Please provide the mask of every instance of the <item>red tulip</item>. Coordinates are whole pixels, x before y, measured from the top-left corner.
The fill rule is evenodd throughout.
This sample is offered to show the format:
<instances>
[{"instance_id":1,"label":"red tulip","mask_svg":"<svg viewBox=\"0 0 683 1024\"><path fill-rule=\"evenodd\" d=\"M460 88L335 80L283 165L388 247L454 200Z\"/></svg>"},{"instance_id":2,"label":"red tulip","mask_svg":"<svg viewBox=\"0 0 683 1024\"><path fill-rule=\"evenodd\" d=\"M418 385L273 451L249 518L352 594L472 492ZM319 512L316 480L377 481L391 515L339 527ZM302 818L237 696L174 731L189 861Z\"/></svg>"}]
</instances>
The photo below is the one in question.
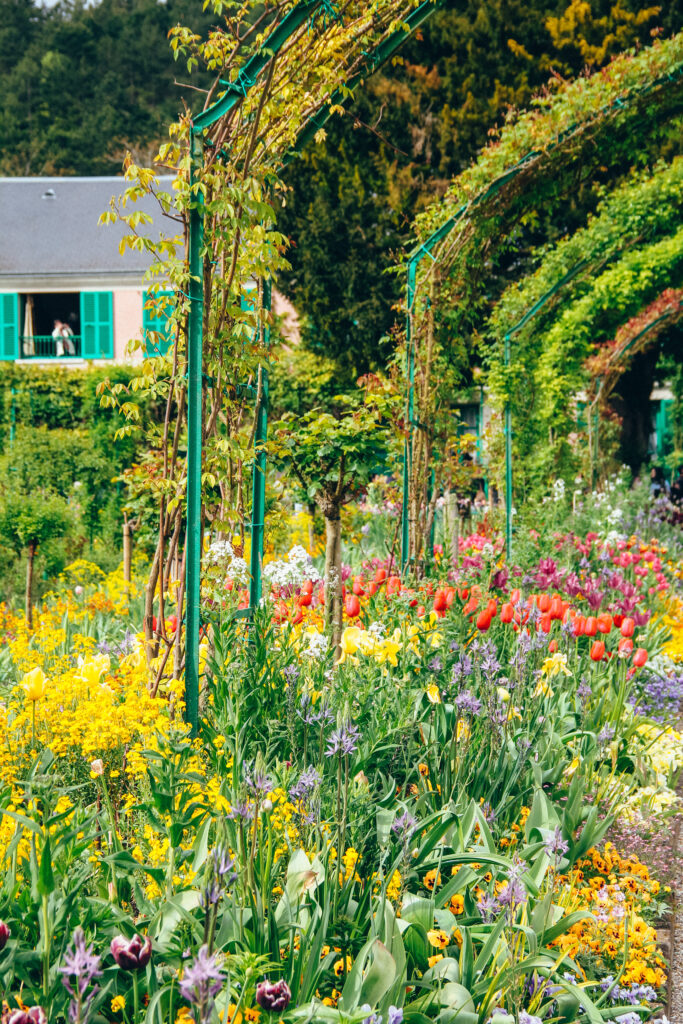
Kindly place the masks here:
<instances>
[{"instance_id":1,"label":"red tulip","mask_svg":"<svg viewBox=\"0 0 683 1024\"><path fill-rule=\"evenodd\" d=\"M584 630L585 635L590 636L595 636L597 632L597 620L594 616L590 616L586 618Z\"/></svg>"},{"instance_id":2,"label":"red tulip","mask_svg":"<svg viewBox=\"0 0 683 1024\"><path fill-rule=\"evenodd\" d=\"M538 606L541 613L545 614L550 611L551 603L551 597L545 593L538 596L537 601Z\"/></svg>"},{"instance_id":3,"label":"red tulip","mask_svg":"<svg viewBox=\"0 0 683 1024\"><path fill-rule=\"evenodd\" d=\"M637 648L633 655L633 662L634 666L639 668L644 666L647 662L648 658L648 654L646 649L642 648Z\"/></svg>"},{"instance_id":4,"label":"red tulip","mask_svg":"<svg viewBox=\"0 0 683 1024\"><path fill-rule=\"evenodd\" d=\"M378 584L384 582L387 578L387 570L384 568L377 568L375 575L375 580Z\"/></svg>"},{"instance_id":5,"label":"red tulip","mask_svg":"<svg viewBox=\"0 0 683 1024\"><path fill-rule=\"evenodd\" d=\"M438 612L445 610L447 606L446 601L446 595L442 589L438 589L434 596L434 600L433 604L434 610Z\"/></svg>"},{"instance_id":6,"label":"red tulip","mask_svg":"<svg viewBox=\"0 0 683 1024\"><path fill-rule=\"evenodd\" d=\"M613 623L611 615L604 613L597 616L597 628L600 633L607 634L611 631Z\"/></svg>"},{"instance_id":7,"label":"red tulip","mask_svg":"<svg viewBox=\"0 0 683 1024\"><path fill-rule=\"evenodd\" d=\"M521 597L521 593L519 589L515 588L512 592L510 596L510 603L515 606L519 601Z\"/></svg>"},{"instance_id":8,"label":"red tulip","mask_svg":"<svg viewBox=\"0 0 683 1024\"><path fill-rule=\"evenodd\" d=\"M635 625L634 619L631 617L624 617L621 626L621 633L624 638L629 638L633 636Z\"/></svg>"},{"instance_id":9,"label":"red tulip","mask_svg":"<svg viewBox=\"0 0 683 1024\"><path fill-rule=\"evenodd\" d=\"M590 652L590 656L593 661L601 661L605 654L605 643L601 639L593 642Z\"/></svg>"},{"instance_id":10,"label":"red tulip","mask_svg":"<svg viewBox=\"0 0 683 1024\"><path fill-rule=\"evenodd\" d=\"M514 614L514 607L512 603L507 602L502 605L500 613L500 621L506 624L511 622Z\"/></svg>"},{"instance_id":11,"label":"red tulip","mask_svg":"<svg viewBox=\"0 0 683 1024\"><path fill-rule=\"evenodd\" d=\"M491 617L488 608L480 612L476 619L476 626L481 631L486 631L490 628L491 622Z\"/></svg>"},{"instance_id":12,"label":"red tulip","mask_svg":"<svg viewBox=\"0 0 683 1024\"><path fill-rule=\"evenodd\" d=\"M630 654L634 647L632 638L622 638L618 644L618 653L622 655Z\"/></svg>"},{"instance_id":13,"label":"red tulip","mask_svg":"<svg viewBox=\"0 0 683 1024\"><path fill-rule=\"evenodd\" d=\"M552 620L559 620L562 616L562 598L558 595L554 595L551 601L549 610Z\"/></svg>"},{"instance_id":14,"label":"red tulip","mask_svg":"<svg viewBox=\"0 0 683 1024\"><path fill-rule=\"evenodd\" d=\"M555 653L556 653L558 649L558 643L556 639L553 639L550 643L548 649L550 654Z\"/></svg>"},{"instance_id":15,"label":"red tulip","mask_svg":"<svg viewBox=\"0 0 683 1024\"><path fill-rule=\"evenodd\" d=\"M348 594L345 600L345 610L348 617L353 618L357 617L360 613L360 602L358 598L355 594Z\"/></svg>"}]
</instances>

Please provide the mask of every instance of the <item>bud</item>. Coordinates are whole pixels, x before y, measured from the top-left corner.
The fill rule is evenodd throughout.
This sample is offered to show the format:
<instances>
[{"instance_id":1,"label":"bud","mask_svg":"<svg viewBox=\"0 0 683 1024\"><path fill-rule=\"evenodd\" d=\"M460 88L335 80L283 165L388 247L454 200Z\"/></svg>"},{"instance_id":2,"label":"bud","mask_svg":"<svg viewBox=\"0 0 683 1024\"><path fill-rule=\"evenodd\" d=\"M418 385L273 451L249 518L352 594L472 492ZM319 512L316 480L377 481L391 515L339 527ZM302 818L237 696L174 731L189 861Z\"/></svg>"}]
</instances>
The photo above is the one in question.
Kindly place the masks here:
<instances>
[{"instance_id":1,"label":"bud","mask_svg":"<svg viewBox=\"0 0 683 1024\"><path fill-rule=\"evenodd\" d=\"M4 921L0 920L0 952L5 946L9 938L11 933L9 927Z\"/></svg>"},{"instance_id":2,"label":"bud","mask_svg":"<svg viewBox=\"0 0 683 1024\"><path fill-rule=\"evenodd\" d=\"M110 946L112 955L120 968L129 971L134 971L145 967L151 958L152 950L152 944L149 936L142 937L136 934L128 941L122 936L118 936L113 939Z\"/></svg>"},{"instance_id":3,"label":"bud","mask_svg":"<svg viewBox=\"0 0 683 1024\"><path fill-rule=\"evenodd\" d=\"M271 1012L283 1012L287 1007L291 998L291 992L287 983L282 979L277 982L271 983L267 980L259 983L256 988L256 1001L262 1009Z\"/></svg>"},{"instance_id":4,"label":"bud","mask_svg":"<svg viewBox=\"0 0 683 1024\"><path fill-rule=\"evenodd\" d=\"M266 813L270 813L273 808L273 803L269 798L265 798L262 803L262 810Z\"/></svg>"}]
</instances>

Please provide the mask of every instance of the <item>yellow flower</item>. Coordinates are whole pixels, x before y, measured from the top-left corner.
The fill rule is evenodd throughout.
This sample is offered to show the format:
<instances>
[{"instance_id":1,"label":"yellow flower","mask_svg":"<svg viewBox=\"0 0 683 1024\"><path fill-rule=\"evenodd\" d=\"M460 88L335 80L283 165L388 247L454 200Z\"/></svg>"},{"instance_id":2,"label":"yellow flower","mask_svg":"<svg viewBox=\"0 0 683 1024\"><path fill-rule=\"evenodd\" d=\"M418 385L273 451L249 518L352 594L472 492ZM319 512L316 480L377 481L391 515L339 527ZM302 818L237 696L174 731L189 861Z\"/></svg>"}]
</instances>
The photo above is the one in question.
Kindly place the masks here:
<instances>
[{"instance_id":1,"label":"yellow flower","mask_svg":"<svg viewBox=\"0 0 683 1024\"><path fill-rule=\"evenodd\" d=\"M116 995L111 1001L111 1012L117 1013L125 1009L126 1003L124 996L120 995Z\"/></svg>"},{"instance_id":2,"label":"yellow flower","mask_svg":"<svg viewBox=\"0 0 683 1024\"><path fill-rule=\"evenodd\" d=\"M427 688L426 692L428 700L433 704L441 703L441 698L439 689L436 684L430 684Z\"/></svg>"},{"instance_id":3,"label":"yellow flower","mask_svg":"<svg viewBox=\"0 0 683 1024\"><path fill-rule=\"evenodd\" d=\"M441 929L427 931L427 937L430 944L435 947L442 950L448 946L449 942L449 937L448 933Z\"/></svg>"},{"instance_id":4,"label":"yellow flower","mask_svg":"<svg viewBox=\"0 0 683 1024\"><path fill-rule=\"evenodd\" d=\"M432 956L428 958L428 964L430 968L434 966L437 962L443 959L443 954L439 953Z\"/></svg>"},{"instance_id":5,"label":"yellow flower","mask_svg":"<svg viewBox=\"0 0 683 1024\"><path fill-rule=\"evenodd\" d=\"M342 633L340 641L341 655L338 663L340 664L347 660L357 664L358 660L354 656L361 647L362 636L363 630L357 626L348 626Z\"/></svg>"},{"instance_id":6,"label":"yellow flower","mask_svg":"<svg viewBox=\"0 0 683 1024\"><path fill-rule=\"evenodd\" d=\"M544 675L548 678L561 674L567 676L571 676L571 672L567 666L567 655L557 652L544 661L541 670Z\"/></svg>"},{"instance_id":7,"label":"yellow flower","mask_svg":"<svg viewBox=\"0 0 683 1024\"><path fill-rule=\"evenodd\" d=\"M23 677L22 686L28 699L34 702L39 700L44 696L46 689L47 677L40 667L35 667Z\"/></svg>"}]
</instances>

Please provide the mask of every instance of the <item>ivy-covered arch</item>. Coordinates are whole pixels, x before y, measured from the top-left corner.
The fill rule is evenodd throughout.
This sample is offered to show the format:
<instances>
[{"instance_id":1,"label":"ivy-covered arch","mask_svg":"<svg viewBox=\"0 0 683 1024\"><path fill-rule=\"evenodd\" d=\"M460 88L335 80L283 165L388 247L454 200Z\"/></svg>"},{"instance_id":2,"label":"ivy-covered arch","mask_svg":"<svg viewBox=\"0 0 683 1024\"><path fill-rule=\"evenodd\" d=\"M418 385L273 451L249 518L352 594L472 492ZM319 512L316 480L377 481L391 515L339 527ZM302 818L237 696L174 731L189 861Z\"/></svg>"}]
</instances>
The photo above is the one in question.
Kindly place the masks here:
<instances>
[{"instance_id":1,"label":"ivy-covered arch","mask_svg":"<svg viewBox=\"0 0 683 1024\"><path fill-rule=\"evenodd\" d=\"M614 167L656 137L662 126L683 111L683 34L644 50L619 56L607 68L543 94L530 110L502 129L499 139L488 146L472 166L452 182L443 199L420 214L415 225L419 240L430 249L430 259L422 261L408 305L406 369L419 377L422 354L426 348L433 362L435 335L444 350L479 326L483 310L489 300L485 290L493 268L511 243L511 233L533 206L556 210L565 200L565 191L572 184L594 176L599 167ZM434 386L430 394L431 408L423 408L416 402L413 416L407 416L409 439L416 424L420 430L431 430L430 416L449 415L447 393L434 413ZM506 464L511 478L511 430L508 416L506 426ZM509 484L505 490L509 523L511 515L512 496ZM421 543L414 537L410 547L416 551ZM508 332L504 353L510 352Z\"/></svg>"}]
</instances>

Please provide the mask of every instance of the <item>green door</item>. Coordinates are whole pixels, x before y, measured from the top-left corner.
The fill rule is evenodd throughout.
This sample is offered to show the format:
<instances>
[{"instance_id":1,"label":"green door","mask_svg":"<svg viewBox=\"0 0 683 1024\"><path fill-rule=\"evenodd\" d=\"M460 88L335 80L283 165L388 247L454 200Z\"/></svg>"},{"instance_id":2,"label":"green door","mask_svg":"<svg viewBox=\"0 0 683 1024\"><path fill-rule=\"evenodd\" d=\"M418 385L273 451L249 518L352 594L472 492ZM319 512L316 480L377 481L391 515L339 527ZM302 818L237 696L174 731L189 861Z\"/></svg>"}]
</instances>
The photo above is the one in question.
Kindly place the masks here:
<instances>
[{"instance_id":1,"label":"green door","mask_svg":"<svg viewBox=\"0 0 683 1024\"><path fill-rule=\"evenodd\" d=\"M19 346L19 297L17 293L1 293L0 298L0 360L14 360L18 358Z\"/></svg>"},{"instance_id":2,"label":"green door","mask_svg":"<svg viewBox=\"0 0 683 1024\"><path fill-rule=\"evenodd\" d=\"M111 292L82 292L80 296L80 304L81 336L82 340L81 351L82 357L86 359L113 358L113 305Z\"/></svg>"},{"instance_id":3,"label":"green door","mask_svg":"<svg viewBox=\"0 0 683 1024\"><path fill-rule=\"evenodd\" d=\"M169 300L173 295L173 290L143 291L143 328L144 350L145 356L157 356L166 354L173 341L172 326L168 319L173 307Z\"/></svg>"}]
</instances>

